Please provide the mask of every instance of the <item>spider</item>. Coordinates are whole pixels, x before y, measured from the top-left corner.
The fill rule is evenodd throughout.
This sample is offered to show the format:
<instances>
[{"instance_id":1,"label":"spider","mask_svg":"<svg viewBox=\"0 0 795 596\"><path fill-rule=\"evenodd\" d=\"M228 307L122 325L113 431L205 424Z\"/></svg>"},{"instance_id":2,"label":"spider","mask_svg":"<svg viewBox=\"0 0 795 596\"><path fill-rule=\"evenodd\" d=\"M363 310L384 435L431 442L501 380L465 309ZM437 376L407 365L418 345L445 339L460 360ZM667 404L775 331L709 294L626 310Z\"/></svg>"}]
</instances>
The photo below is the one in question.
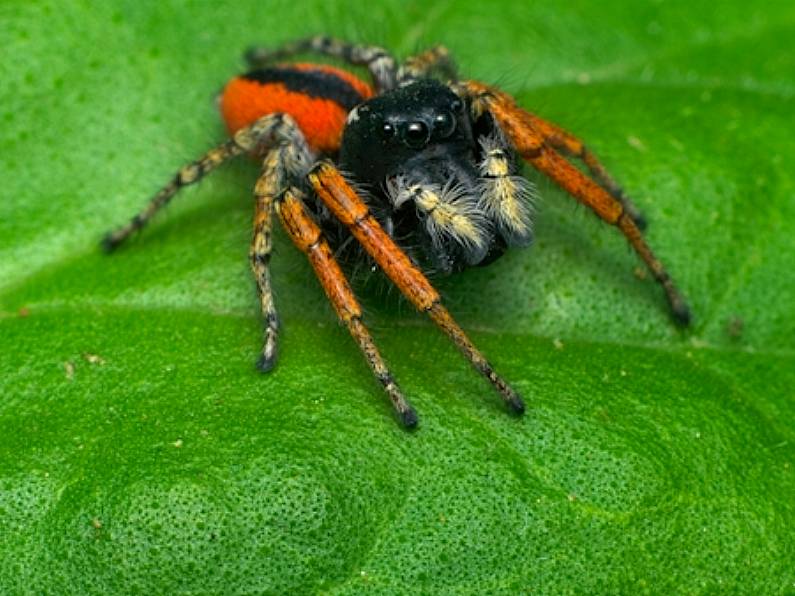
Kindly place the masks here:
<instances>
[{"instance_id":1,"label":"spider","mask_svg":"<svg viewBox=\"0 0 795 596\"><path fill-rule=\"evenodd\" d=\"M688 326L691 313L676 286L641 234L645 224L639 211L585 145L571 133L523 109L506 92L479 82L460 80L448 50L440 45L400 63L381 47L357 45L321 36L294 41L276 49L253 48L244 55L251 69L227 83L218 101L231 138L180 170L129 223L105 235L102 246L109 253L144 226L182 187L195 183L223 163L245 153L261 160L261 173L255 185L254 231L249 254L264 317L264 341L256 366L265 373L276 365L279 324L268 271L272 242L272 214L275 210L287 235L307 257L338 316L349 331L390 400L403 426L416 427L419 417L398 386L362 319L362 310L339 261L372 262L451 339L467 360L491 383L512 412L521 415L526 408L521 397L493 368L449 313L425 274L447 274L492 262L511 247L528 245L532 240L531 221L534 188L520 173L520 159L530 163L607 223L618 228L664 290L675 322ZM368 84L348 71L328 65L285 61L294 55L313 52L368 69L373 82ZM590 177L571 162L580 159Z\"/></svg>"}]
</instances>

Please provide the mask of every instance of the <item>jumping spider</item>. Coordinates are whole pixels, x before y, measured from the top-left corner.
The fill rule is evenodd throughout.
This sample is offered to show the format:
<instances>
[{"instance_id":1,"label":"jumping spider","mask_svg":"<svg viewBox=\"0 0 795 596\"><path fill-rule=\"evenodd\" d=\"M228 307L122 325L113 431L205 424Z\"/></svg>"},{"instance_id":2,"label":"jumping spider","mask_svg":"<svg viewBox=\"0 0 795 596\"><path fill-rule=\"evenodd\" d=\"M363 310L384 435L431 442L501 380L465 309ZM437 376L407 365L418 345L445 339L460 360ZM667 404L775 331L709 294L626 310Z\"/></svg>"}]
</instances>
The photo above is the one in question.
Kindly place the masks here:
<instances>
[{"instance_id":1,"label":"jumping spider","mask_svg":"<svg viewBox=\"0 0 795 596\"><path fill-rule=\"evenodd\" d=\"M257 367L266 372L275 365L279 324L270 283L271 217L274 208L293 243L306 254L338 316L348 328L406 428L417 425L417 415L396 384L362 320L362 311L336 257L356 245L358 258L371 259L419 310L428 314L473 365L492 384L512 411L521 415L525 407L521 398L495 371L450 315L424 274L430 271L446 274L492 262L508 248L530 243L533 186L521 176L518 157L528 162L605 221L619 229L665 291L674 320L685 326L690 322L690 311L669 275L642 237L643 221L637 209L583 143L567 131L518 107L510 95L479 82L459 80L447 50L440 46L410 58L400 65L384 48L353 45L321 36L293 42L275 50L256 48L245 54L251 71L228 82L219 101L231 138L184 168L126 225L106 235L102 246L110 252L138 230L184 186L194 183L232 157L247 153L261 159L262 171L255 187L254 231L249 260L257 283L265 324L264 343ZM280 62L293 55L312 51L369 69L372 85L343 70L326 65ZM584 174L568 160L581 159L591 176Z\"/></svg>"}]
</instances>

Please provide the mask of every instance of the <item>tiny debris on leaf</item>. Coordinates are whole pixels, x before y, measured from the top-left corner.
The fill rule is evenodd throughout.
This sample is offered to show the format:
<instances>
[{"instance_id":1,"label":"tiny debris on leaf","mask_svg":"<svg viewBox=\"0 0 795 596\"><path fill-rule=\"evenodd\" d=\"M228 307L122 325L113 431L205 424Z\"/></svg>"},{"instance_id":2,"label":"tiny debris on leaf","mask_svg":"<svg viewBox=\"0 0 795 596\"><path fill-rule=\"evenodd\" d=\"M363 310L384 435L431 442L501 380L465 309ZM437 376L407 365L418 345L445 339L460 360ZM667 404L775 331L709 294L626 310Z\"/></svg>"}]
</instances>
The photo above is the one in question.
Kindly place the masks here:
<instances>
[{"instance_id":1,"label":"tiny debris on leaf","mask_svg":"<svg viewBox=\"0 0 795 596\"><path fill-rule=\"evenodd\" d=\"M635 136L629 135L626 140L628 144L633 148L641 152L645 152L647 149L645 145L642 140Z\"/></svg>"},{"instance_id":2,"label":"tiny debris on leaf","mask_svg":"<svg viewBox=\"0 0 795 596\"><path fill-rule=\"evenodd\" d=\"M29 316L30 314L30 309L27 307L20 307L17 313L20 318L24 318Z\"/></svg>"},{"instance_id":3,"label":"tiny debris on leaf","mask_svg":"<svg viewBox=\"0 0 795 596\"><path fill-rule=\"evenodd\" d=\"M65 361L63 365L66 378L70 381L74 379L75 368L73 363L70 361Z\"/></svg>"},{"instance_id":4,"label":"tiny debris on leaf","mask_svg":"<svg viewBox=\"0 0 795 596\"><path fill-rule=\"evenodd\" d=\"M171 444L176 448L181 448L183 445L183 440L181 439L177 439L176 441Z\"/></svg>"},{"instance_id":5,"label":"tiny debris on leaf","mask_svg":"<svg viewBox=\"0 0 795 596\"><path fill-rule=\"evenodd\" d=\"M726 327L726 331L729 336L733 339L739 339L742 335L744 328L744 321L741 317L737 316L733 316L727 323Z\"/></svg>"},{"instance_id":6,"label":"tiny debris on leaf","mask_svg":"<svg viewBox=\"0 0 795 596\"><path fill-rule=\"evenodd\" d=\"M105 360L98 355L90 353L83 353L82 356L88 363L92 364L105 365Z\"/></svg>"},{"instance_id":7,"label":"tiny debris on leaf","mask_svg":"<svg viewBox=\"0 0 795 596\"><path fill-rule=\"evenodd\" d=\"M556 337L553 341L553 345L557 350L561 350L564 348L564 344L562 340Z\"/></svg>"}]
</instances>

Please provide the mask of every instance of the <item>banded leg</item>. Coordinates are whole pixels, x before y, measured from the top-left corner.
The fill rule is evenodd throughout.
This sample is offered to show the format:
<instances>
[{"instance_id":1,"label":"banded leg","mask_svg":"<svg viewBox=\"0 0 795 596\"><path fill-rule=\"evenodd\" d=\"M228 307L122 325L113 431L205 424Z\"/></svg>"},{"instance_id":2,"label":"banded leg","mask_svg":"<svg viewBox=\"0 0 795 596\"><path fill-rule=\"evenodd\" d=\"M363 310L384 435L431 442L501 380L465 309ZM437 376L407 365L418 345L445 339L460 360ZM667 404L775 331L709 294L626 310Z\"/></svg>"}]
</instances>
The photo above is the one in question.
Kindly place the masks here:
<instances>
[{"instance_id":1,"label":"banded leg","mask_svg":"<svg viewBox=\"0 0 795 596\"><path fill-rule=\"evenodd\" d=\"M448 80L458 80L457 68L447 48L441 45L439 45L414 56L408 57L398 70L397 77L398 86L403 86L411 83L420 78L429 76L434 71L439 73L443 77Z\"/></svg>"},{"instance_id":2,"label":"banded leg","mask_svg":"<svg viewBox=\"0 0 795 596\"><path fill-rule=\"evenodd\" d=\"M279 60L298 54L306 52L314 52L343 60L353 65L363 66L368 69L378 90L383 91L394 88L396 83L396 61L392 55L384 49L377 46L368 46L352 44L326 36L318 36L293 41L275 49L256 47L249 49L244 57L251 68L260 68Z\"/></svg>"},{"instance_id":3,"label":"banded leg","mask_svg":"<svg viewBox=\"0 0 795 596\"><path fill-rule=\"evenodd\" d=\"M590 208L604 221L618 227L665 291L673 317L680 325L689 325L691 318L691 313L683 297L662 264L645 241L641 232L622 203L555 151L534 128L528 113L517 106L513 98L498 90L470 80L457 86L458 91L470 98L473 112L476 116L488 110L519 154L536 168L550 178L573 197Z\"/></svg>"},{"instance_id":4,"label":"banded leg","mask_svg":"<svg viewBox=\"0 0 795 596\"><path fill-rule=\"evenodd\" d=\"M275 199L288 187L290 181L303 179L314 158L301 131L289 116L283 116L277 132L273 136L277 145L266 154L262 164L262 170L254 189L255 206L254 231L249 251L250 265L256 281L264 325L264 336L263 345L256 367L263 372L269 372L275 365L277 357L279 322L272 291L269 265L272 246L272 212Z\"/></svg>"},{"instance_id":5,"label":"banded leg","mask_svg":"<svg viewBox=\"0 0 795 596\"><path fill-rule=\"evenodd\" d=\"M269 266L272 247L272 214L274 199L281 189L281 161L280 150L271 150L263 162L262 172L256 183L254 192L255 198L254 231L249 252L250 265L256 281L260 300L264 326L264 338L263 345L256 367L263 372L268 372L275 366L277 355L277 345L279 322L272 291Z\"/></svg>"},{"instance_id":6,"label":"banded leg","mask_svg":"<svg viewBox=\"0 0 795 596\"><path fill-rule=\"evenodd\" d=\"M540 133L548 144L568 157L575 158L583 162L596 182L616 199L621 202L625 210L633 220L639 229L643 230L647 227L647 222L640 211L607 171L598 159L586 146L583 141L563 128L536 115L528 112L527 120L536 131Z\"/></svg>"},{"instance_id":7,"label":"banded leg","mask_svg":"<svg viewBox=\"0 0 795 596\"><path fill-rule=\"evenodd\" d=\"M102 247L107 252L112 252L135 232L143 228L159 210L166 206L182 187L195 183L224 163L239 155L252 151L259 146L267 145L272 135L285 125L285 117L278 114L263 117L249 126L238 131L228 140L208 152L197 160L181 168L169 183L153 196L143 210L138 213L125 225L106 234L102 241Z\"/></svg>"},{"instance_id":8,"label":"banded leg","mask_svg":"<svg viewBox=\"0 0 795 596\"><path fill-rule=\"evenodd\" d=\"M513 412L520 414L524 412L525 407L521 397L495 371L483 355L472 343L442 304L440 296L423 274L394 242L370 213L367 206L330 162L321 162L311 170L308 177L317 194L338 220L346 226L357 240L401 291L421 312L425 312L448 336L476 370L489 380Z\"/></svg>"},{"instance_id":9,"label":"banded leg","mask_svg":"<svg viewBox=\"0 0 795 596\"><path fill-rule=\"evenodd\" d=\"M362 320L361 308L350 286L321 231L303 204L303 197L300 191L293 186L276 200L276 209L285 230L299 249L306 254L318 278L341 321L345 324L353 338L359 346L376 378L380 381L403 425L408 428L416 426L418 419L415 411L402 394Z\"/></svg>"}]
</instances>

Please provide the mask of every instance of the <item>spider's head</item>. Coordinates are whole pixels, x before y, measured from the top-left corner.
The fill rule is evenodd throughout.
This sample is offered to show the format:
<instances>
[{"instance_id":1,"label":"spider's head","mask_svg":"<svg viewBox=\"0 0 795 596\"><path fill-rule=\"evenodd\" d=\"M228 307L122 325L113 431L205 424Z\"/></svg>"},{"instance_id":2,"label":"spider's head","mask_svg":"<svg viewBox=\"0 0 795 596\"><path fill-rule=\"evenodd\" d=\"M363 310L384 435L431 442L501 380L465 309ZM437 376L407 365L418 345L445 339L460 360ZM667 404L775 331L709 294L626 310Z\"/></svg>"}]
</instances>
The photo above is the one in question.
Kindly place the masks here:
<instances>
[{"instance_id":1,"label":"spider's head","mask_svg":"<svg viewBox=\"0 0 795 596\"><path fill-rule=\"evenodd\" d=\"M532 189L527 181L518 176L511 152L498 129L487 116L472 119L467 105L447 85L426 78L363 102L349 113L340 151L340 164L371 197L371 210L381 223L403 247L416 247L418 261L426 261L429 270L448 273L474 265L486 264L501 254L507 246L527 244L530 240L529 205Z\"/></svg>"},{"instance_id":2,"label":"spider's head","mask_svg":"<svg viewBox=\"0 0 795 596\"><path fill-rule=\"evenodd\" d=\"M380 95L359 105L349 113L342 140L340 159L343 168L355 176L357 181L382 189L390 179L420 171L431 178L450 176L455 169L454 162L474 163L474 142L468 115L464 109L464 103L449 87L435 80L425 79ZM443 183L448 181L439 179L432 182Z\"/></svg>"}]
</instances>

